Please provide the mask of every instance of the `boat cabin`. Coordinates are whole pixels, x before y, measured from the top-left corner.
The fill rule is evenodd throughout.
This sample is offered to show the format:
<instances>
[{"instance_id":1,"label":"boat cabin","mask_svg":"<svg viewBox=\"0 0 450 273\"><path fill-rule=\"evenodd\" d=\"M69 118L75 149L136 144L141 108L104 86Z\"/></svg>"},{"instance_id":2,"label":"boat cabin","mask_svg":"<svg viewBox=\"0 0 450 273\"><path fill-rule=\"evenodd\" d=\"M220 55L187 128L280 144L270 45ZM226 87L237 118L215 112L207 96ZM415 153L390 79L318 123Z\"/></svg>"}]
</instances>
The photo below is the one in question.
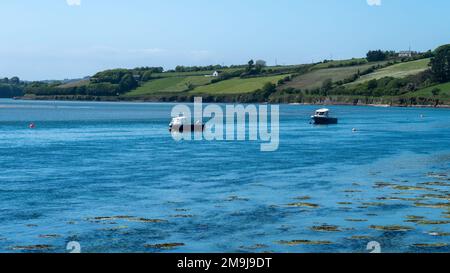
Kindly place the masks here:
<instances>
[{"instance_id":1,"label":"boat cabin","mask_svg":"<svg viewBox=\"0 0 450 273\"><path fill-rule=\"evenodd\" d=\"M176 117L172 118L172 120L170 124L171 125L182 125L186 123L186 117L182 116L178 116L180 117Z\"/></svg>"},{"instance_id":2,"label":"boat cabin","mask_svg":"<svg viewBox=\"0 0 450 273\"><path fill-rule=\"evenodd\" d=\"M318 124L337 124L339 119L331 117L329 115L330 110L325 108L317 110L316 110L314 115L311 117L312 121L311 123Z\"/></svg>"},{"instance_id":3,"label":"boat cabin","mask_svg":"<svg viewBox=\"0 0 450 273\"><path fill-rule=\"evenodd\" d=\"M315 116L320 117L328 117L329 115L329 111L331 110L327 109L323 108L325 109L320 109L315 112Z\"/></svg>"}]
</instances>

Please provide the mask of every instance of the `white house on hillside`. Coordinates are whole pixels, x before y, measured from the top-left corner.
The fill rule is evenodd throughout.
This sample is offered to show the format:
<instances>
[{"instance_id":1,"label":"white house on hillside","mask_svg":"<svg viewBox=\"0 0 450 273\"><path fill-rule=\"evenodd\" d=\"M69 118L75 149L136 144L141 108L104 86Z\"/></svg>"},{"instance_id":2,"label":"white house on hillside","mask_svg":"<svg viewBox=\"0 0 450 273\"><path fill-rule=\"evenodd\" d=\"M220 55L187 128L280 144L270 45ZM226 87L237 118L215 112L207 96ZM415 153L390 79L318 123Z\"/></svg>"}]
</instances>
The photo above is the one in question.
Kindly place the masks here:
<instances>
[{"instance_id":1,"label":"white house on hillside","mask_svg":"<svg viewBox=\"0 0 450 273\"><path fill-rule=\"evenodd\" d=\"M403 58L409 58L413 56L413 52L410 50L408 51L401 51L398 53L398 57Z\"/></svg>"},{"instance_id":2,"label":"white house on hillside","mask_svg":"<svg viewBox=\"0 0 450 273\"><path fill-rule=\"evenodd\" d=\"M211 75L205 75L205 77L219 77L219 72L218 71L214 71Z\"/></svg>"}]
</instances>

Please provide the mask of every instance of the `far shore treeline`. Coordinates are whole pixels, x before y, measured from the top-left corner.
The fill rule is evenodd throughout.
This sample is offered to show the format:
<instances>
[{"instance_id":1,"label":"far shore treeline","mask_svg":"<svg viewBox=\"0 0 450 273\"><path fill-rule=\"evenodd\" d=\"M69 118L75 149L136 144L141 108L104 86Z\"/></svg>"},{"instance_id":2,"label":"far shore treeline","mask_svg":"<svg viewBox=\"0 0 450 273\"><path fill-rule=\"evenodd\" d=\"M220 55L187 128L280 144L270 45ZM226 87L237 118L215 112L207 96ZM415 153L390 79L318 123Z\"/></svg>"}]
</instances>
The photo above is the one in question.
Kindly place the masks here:
<instances>
[{"instance_id":1,"label":"far shore treeline","mask_svg":"<svg viewBox=\"0 0 450 273\"><path fill-rule=\"evenodd\" d=\"M192 101L194 97L201 96L208 102L306 103L319 104L325 103L346 104L384 104L405 106L414 105L424 105L431 106L450 105L450 45L444 45L433 51L421 52L408 52L397 53L393 51L372 50L368 52L366 58L356 58L348 60L326 60L317 63L285 66L267 66L264 60L251 60L245 65L224 66L220 65L200 66L178 66L172 70L166 71L161 67L143 67L131 69L115 69L99 72L92 76L77 80L24 82L17 77L0 79L0 98L13 98L59 100L158 101L172 102L179 101Z\"/></svg>"}]
</instances>

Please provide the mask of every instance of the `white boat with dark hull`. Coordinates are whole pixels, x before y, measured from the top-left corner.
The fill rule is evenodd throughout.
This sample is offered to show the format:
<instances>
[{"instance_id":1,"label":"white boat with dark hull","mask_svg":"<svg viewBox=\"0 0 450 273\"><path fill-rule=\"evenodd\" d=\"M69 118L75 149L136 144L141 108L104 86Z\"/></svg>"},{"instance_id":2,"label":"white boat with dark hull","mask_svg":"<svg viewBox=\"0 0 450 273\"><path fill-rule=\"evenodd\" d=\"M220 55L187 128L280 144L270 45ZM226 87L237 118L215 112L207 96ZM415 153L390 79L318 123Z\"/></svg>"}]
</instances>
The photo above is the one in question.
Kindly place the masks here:
<instances>
[{"instance_id":1,"label":"white boat with dark hull","mask_svg":"<svg viewBox=\"0 0 450 273\"><path fill-rule=\"evenodd\" d=\"M177 117L173 118L169 125L169 132L175 132L182 133L189 130L192 132L203 132L205 127L206 126L199 121L198 121L194 124L192 124L188 123L186 117L182 116Z\"/></svg>"},{"instance_id":2,"label":"white boat with dark hull","mask_svg":"<svg viewBox=\"0 0 450 273\"><path fill-rule=\"evenodd\" d=\"M339 119L331 117L329 115L330 110L325 108L322 109L316 110L315 114L312 116L311 117L311 123L315 124L320 125L337 124Z\"/></svg>"}]
</instances>

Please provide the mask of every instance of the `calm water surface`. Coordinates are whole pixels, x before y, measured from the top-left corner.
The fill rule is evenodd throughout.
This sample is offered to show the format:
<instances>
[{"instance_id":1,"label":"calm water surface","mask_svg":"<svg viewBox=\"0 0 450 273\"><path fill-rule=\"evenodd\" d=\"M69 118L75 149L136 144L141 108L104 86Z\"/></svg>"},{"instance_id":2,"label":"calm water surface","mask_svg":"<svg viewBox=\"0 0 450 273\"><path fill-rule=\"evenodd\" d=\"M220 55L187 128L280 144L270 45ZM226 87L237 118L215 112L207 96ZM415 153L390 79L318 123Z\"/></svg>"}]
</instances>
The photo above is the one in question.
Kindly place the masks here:
<instances>
[{"instance_id":1,"label":"calm water surface","mask_svg":"<svg viewBox=\"0 0 450 273\"><path fill-rule=\"evenodd\" d=\"M280 149L272 153L260 153L260 142L174 142L167 129L173 104L66 102L45 102L0 100L0 252L65 252L68 241L79 241L83 252L364 252L369 241L378 241L385 252L450 252L450 176L450 109L417 109L333 106L332 111L341 121L340 125L319 127L308 124L308 118L317 106L281 106ZM169 243L184 244L173 248L161 249L154 245ZM33 121L38 128L32 130L27 127Z\"/></svg>"}]
</instances>

